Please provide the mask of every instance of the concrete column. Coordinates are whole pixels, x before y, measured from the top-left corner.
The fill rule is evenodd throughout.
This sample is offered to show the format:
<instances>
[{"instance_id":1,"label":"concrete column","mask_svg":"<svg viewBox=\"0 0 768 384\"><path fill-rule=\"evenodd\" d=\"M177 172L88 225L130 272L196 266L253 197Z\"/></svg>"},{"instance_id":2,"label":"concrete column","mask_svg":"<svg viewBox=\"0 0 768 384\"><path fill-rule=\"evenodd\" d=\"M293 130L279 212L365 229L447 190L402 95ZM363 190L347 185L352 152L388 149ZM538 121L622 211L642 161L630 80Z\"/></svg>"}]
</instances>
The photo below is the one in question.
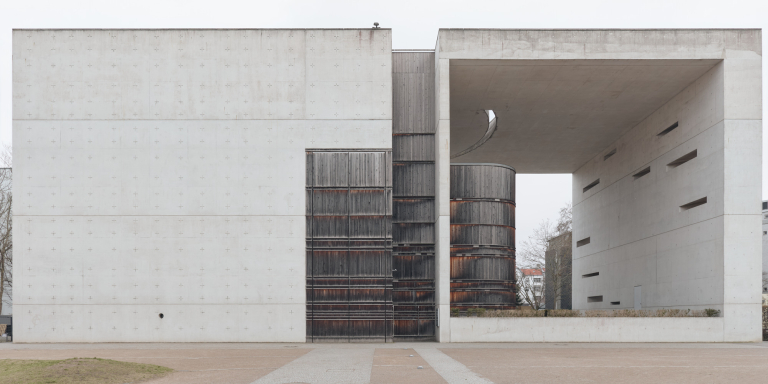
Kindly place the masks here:
<instances>
[{"instance_id":1,"label":"concrete column","mask_svg":"<svg viewBox=\"0 0 768 384\"><path fill-rule=\"evenodd\" d=\"M761 301L762 257L761 228L762 122L761 56L752 50L725 49L724 68L724 148L723 161L724 183L723 292L724 341L761 341ZM726 40L736 47L735 38Z\"/></svg>"},{"instance_id":2,"label":"concrete column","mask_svg":"<svg viewBox=\"0 0 768 384\"><path fill-rule=\"evenodd\" d=\"M449 60L439 58L439 41L436 53L436 109L438 126L436 133L436 200L438 216L436 226L436 303L439 313L439 326L436 333L437 340L441 342L450 342L450 332L449 328L450 318L450 176L450 96Z\"/></svg>"}]
</instances>

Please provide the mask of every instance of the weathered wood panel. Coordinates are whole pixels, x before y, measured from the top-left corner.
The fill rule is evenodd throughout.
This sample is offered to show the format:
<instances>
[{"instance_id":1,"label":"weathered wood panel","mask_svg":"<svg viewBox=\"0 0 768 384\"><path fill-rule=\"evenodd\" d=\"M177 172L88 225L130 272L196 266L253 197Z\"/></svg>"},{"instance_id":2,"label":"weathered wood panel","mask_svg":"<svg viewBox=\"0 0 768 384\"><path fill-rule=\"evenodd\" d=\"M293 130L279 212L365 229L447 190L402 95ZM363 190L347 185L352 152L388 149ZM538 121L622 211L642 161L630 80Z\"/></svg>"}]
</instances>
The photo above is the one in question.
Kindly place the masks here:
<instances>
[{"instance_id":1,"label":"weathered wood panel","mask_svg":"<svg viewBox=\"0 0 768 384\"><path fill-rule=\"evenodd\" d=\"M516 302L514 290L515 276L515 189L515 170L509 167L490 164L452 164L450 175L451 203L451 307L462 309L477 307L492 309L505 309L514 308Z\"/></svg>"},{"instance_id":2,"label":"weathered wood panel","mask_svg":"<svg viewBox=\"0 0 768 384\"><path fill-rule=\"evenodd\" d=\"M434 52L393 52L393 72L392 76L393 94L393 130L394 134L405 133L435 133L436 126L435 119L435 80L434 69L435 61Z\"/></svg>"},{"instance_id":3,"label":"weathered wood panel","mask_svg":"<svg viewBox=\"0 0 768 384\"><path fill-rule=\"evenodd\" d=\"M394 208L393 213L393 222L398 223L412 223L419 222L434 223L436 220L436 207L435 200L432 196L428 198L398 198L393 200L393 204Z\"/></svg>"},{"instance_id":4,"label":"weathered wood panel","mask_svg":"<svg viewBox=\"0 0 768 384\"><path fill-rule=\"evenodd\" d=\"M398 163L393 165L393 170L394 184L393 191L395 197L410 197L435 196L435 167L434 163Z\"/></svg>"},{"instance_id":5,"label":"weathered wood panel","mask_svg":"<svg viewBox=\"0 0 768 384\"><path fill-rule=\"evenodd\" d=\"M394 308L392 302L392 282L391 153L387 151L309 151L307 155L307 341L392 341L394 325Z\"/></svg>"},{"instance_id":6,"label":"weathered wood panel","mask_svg":"<svg viewBox=\"0 0 768 384\"><path fill-rule=\"evenodd\" d=\"M434 162L435 156L435 139L434 134L403 134L393 136L393 161L397 162L408 161L425 161Z\"/></svg>"},{"instance_id":7,"label":"weathered wood panel","mask_svg":"<svg viewBox=\"0 0 768 384\"><path fill-rule=\"evenodd\" d=\"M435 119L434 52L393 52L393 243L393 276L397 279L393 283L395 318L394 335L397 340L434 340L435 328L434 244L435 238L435 141L436 123Z\"/></svg>"},{"instance_id":8,"label":"weathered wood panel","mask_svg":"<svg viewBox=\"0 0 768 384\"><path fill-rule=\"evenodd\" d=\"M450 206L451 223L460 224L482 224L495 225L515 227L515 205L509 202L493 201L453 201Z\"/></svg>"},{"instance_id":9,"label":"weathered wood panel","mask_svg":"<svg viewBox=\"0 0 768 384\"><path fill-rule=\"evenodd\" d=\"M491 200L496 199L508 201L514 203L515 191L515 172L513 168L501 165L491 164L451 164L450 171L450 199L472 199Z\"/></svg>"}]
</instances>

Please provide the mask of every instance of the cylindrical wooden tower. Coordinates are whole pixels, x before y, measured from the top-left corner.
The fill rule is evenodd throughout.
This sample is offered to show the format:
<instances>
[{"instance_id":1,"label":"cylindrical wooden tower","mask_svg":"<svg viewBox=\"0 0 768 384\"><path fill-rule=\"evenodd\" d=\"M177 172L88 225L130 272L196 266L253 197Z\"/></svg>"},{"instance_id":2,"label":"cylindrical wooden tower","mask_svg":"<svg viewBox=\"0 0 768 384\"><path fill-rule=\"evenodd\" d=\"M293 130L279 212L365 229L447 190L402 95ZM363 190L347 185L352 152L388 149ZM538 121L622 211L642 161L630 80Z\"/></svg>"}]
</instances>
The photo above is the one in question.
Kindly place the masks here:
<instances>
[{"instance_id":1,"label":"cylindrical wooden tower","mask_svg":"<svg viewBox=\"0 0 768 384\"><path fill-rule=\"evenodd\" d=\"M509 309L515 308L515 170L507 166L496 164L479 164L451 164L450 172L451 224L451 307L463 310L468 308Z\"/></svg>"}]
</instances>

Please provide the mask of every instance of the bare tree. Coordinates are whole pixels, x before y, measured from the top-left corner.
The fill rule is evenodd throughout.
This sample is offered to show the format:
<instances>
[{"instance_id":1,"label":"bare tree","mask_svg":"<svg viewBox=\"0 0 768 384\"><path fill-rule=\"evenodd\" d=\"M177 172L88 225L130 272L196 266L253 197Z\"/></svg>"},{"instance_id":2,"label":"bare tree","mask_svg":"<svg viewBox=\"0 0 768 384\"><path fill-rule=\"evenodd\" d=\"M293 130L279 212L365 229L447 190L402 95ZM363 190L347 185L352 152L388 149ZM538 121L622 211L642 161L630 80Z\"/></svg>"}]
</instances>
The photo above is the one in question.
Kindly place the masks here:
<instances>
[{"instance_id":1,"label":"bare tree","mask_svg":"<svg viewBox=\"0 0 768 384\"><path fill-rule=\"evenodd\" d=\"M562 309L563 295L571 295L572 271L572 209L569 203L565 207L561 208L558 221L555 227L555 236L549 239L545 259L546 276L545 283L545 295L550 295L552 300L550 305L557 309Z\"/></svg>"},{"instance_id":2,"label":"bare tree","mask_svg":"<svg viewBox=\"0 0 768 384\"><path fill-rule=\"evenodd\" d=\"M0 313L4 303L10 304L13 279L13 266L12 262L13 256L12 229L12 156L11 146L5 146L0 153L0 190Z\"/></svg>"},{"instance_id":3,"label":"bare tree","mask_svg":"<svg viewBox=\"0 0 768 384\"><path fill-rule=\"evenodd\" d=\"M541 308L543 297L547 294L553 295L556 308L560 308L563 294L569 291L571 276L571 253L572 209L570 203L560 209L558 221L554 224L548 219L541 222L530 237L522 242L517 257L517 279L522 299L534 309ZM524 269L541 270L545 276L545 284L540 295L535 295L535 287L533 278L527 278ZM526 294L527 289L534 293L533 295Z\"/></svg>"}]
</instances>

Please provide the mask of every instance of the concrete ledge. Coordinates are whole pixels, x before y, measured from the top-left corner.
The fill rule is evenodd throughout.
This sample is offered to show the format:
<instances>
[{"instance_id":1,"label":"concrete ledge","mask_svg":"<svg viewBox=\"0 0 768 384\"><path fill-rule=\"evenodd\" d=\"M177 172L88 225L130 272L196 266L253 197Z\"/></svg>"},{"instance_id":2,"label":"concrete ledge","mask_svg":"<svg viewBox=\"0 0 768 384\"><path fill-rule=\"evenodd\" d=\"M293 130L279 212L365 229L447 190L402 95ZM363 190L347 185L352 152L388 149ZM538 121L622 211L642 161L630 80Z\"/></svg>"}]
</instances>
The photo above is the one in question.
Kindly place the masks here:
<instances>
[{"instance_id":1,"label":"concrete ledge","mask_svg":"<svg viewBox=\"0 0 768 384\"><path fill-rule=\"evenodd\" d=\"M723 333L724 325L724 318L607 318L450 318L450 342L456 342L725 342Z\"/></svg>"}]
</instances>

